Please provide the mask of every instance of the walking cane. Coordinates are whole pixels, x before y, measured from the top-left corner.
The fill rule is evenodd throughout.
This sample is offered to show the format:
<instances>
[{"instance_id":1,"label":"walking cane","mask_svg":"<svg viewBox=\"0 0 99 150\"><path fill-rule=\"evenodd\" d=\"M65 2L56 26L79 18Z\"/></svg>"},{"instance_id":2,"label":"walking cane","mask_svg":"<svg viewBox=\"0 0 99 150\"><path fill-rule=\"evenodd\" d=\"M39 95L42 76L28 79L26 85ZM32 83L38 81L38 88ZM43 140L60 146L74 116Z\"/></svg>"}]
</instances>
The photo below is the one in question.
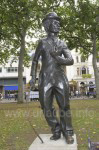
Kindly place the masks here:
<instances>
[{"instance_id":1,"label":"walking cane","mask_svg":"<svg viewBox=\"0 0 99 150\"><path fill-rule=\"evenodd\" d=\"M27 116L27 119L34 132L36 135L40 140L43 145L44 142L38 133L33 126L31 122ZM27 110L29 110L28 104L27 106Z\"/></svg>"},{"instance_id":2,"label":"walking cane","mask_svg":"<svg viewBox=\"0 0 99 150\"><path fill-rule=\"evenodd\" d=\"M31 123L31 121L29 119L28 121L34 132L40 140L43 145L44 142L40 136Z\"/></svg>"}]
</instances>

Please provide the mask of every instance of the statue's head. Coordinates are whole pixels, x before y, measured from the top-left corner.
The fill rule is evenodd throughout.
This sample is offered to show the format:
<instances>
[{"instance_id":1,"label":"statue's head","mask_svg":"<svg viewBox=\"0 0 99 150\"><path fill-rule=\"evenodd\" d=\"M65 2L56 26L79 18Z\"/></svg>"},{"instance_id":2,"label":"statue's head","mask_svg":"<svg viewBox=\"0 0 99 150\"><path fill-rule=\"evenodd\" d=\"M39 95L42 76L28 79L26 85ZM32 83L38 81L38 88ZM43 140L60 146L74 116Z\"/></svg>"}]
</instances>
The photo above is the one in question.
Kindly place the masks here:
<instances>
[{"instance_id":1,"label":"statue's head","mask_svg":"<svg viewBox=\"0 0 99 150\"><path fill-rule=\"evenodd\" d=\"M43 20L42 22L46 32L58 33L60 28L60 17L54 12L50 12L50 13L46 15L46 16Z\"/></svg>"}]
</instances>

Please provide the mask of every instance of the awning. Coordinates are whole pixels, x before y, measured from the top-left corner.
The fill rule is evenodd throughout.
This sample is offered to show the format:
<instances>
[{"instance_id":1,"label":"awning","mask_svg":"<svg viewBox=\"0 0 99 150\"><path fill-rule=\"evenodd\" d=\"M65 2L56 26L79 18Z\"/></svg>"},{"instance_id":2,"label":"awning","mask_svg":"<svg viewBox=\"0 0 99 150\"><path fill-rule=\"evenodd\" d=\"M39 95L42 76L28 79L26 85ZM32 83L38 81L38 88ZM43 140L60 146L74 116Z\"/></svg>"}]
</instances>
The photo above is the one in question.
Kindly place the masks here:
<instances>
[{"instance_id":1,"label":"awning","mask_svg":"<svg viewBox=\"0 0 99 150\"><path fill-rule=\"evenodd\" d=\"M4 86L4 90L18 90L18 86Z\"/></svg>"},{"instance_id":2,"label":"awning","mask_svg":"<svg viewBox=\"0 0 99 150\"><path fill-rule=\"evenodd\" d=\"M96 85L94 84L89 84L89 86L88 84L89 88L96 88Z\"/></svg>"},{"instance_id":3,"label":"awning","mask_svg":"<svg viewBox=\"0 0 99 150\"><path fill-rule=\"evenodd\" d=\"M91 85L91 86L88 87L90 88L96 88L96 86L95 85Z\"/></svg>"}]
</instances>

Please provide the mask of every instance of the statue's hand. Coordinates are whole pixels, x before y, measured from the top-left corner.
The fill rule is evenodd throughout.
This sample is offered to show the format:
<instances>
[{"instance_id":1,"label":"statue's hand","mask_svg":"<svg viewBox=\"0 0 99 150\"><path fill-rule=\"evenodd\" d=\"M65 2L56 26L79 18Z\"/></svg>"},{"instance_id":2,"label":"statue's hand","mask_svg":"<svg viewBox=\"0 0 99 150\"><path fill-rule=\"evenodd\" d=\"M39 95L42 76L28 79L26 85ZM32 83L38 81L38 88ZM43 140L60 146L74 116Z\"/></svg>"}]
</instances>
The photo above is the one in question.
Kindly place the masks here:
<instances>
[{"instance_id":1,"label":"statue's hand","mask_svg":"<svg viewBox=\"0 0 99 150\"><path fill-rule=\"evenodd\" d=\"M55 57L59 56L59 51L58 50L50 52L50 53L53 58L57 58Z\"/></svg>"},{"instance_id":2,"label":"statue's hand","mask_svg":"<svg viewBox=\"0 0 99 150\"><path fill-rule=\"evenodd\" d=\"M33 90L35 89L35 85L36 79L37 78L33 77L32 78L30 81L30 89Z\"/></svg>"},{"instance_id":3,"label":"statue's hand","mask_svg":"<svg viewBox=\"0 0 99 150\"><path fill-rule=\"evenodd\" d=\"M60 56L58 51L54 51L50 53L51 55L56 61L59 65L62 65L62 59L64 59Z\"/></svg>"}]
</instances>

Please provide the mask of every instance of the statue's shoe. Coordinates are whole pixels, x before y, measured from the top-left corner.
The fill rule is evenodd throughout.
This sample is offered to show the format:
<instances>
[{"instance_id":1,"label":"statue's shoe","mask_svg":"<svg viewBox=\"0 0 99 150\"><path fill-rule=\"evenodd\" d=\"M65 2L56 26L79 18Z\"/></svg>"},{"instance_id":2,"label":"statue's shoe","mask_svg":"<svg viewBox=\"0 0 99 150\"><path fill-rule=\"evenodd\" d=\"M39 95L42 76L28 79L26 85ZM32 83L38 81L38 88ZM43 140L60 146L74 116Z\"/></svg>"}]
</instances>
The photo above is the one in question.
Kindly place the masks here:
<instances>
[{"instance_id":1,"label":"statue's shoe","mask_svg":"<svg viewBox=\"0 0 99 150\"><path fill-rule=\"evenodd\" d=\"M74 138L70 135L65 135L65 137L67 144L73 144L74 142Z\"/></svg>"},{"instance_id":2,"label":"statue's shoe","mask_svg":"<svg viewBox=\"0 0 99 150\"><path fill-rule=\"evenodd\" d=\"M70 131L66 132L62 132L63 135L66 140L66 143L69 144L73 144L74 143L73 132L74 131Z\"/></svg>"},{"instance_id":3,"label":"statue's shoe","mask_svg":"<svg viewBox=\"0 0 99 150\"><path fill-rule=\"evenodd\" d=\"M61 138L61 134L53 134L50 138L50 140L57 140Z\"/></svg>"}]
</instances>

